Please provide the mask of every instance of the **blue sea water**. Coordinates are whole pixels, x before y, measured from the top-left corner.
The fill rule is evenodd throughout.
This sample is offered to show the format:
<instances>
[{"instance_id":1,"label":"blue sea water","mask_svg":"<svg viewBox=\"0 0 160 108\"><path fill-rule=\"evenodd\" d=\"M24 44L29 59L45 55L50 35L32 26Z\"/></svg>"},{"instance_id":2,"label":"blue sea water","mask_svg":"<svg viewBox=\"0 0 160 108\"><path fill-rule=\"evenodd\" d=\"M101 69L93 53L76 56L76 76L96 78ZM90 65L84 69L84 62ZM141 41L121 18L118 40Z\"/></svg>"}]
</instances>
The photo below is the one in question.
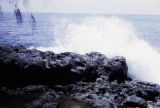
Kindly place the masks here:
<instances>
[{"instance_id":1,"label":"blue sea water","mask_svg":"<svg viewBox=\"0 0 160 108\"><path fill-rule=\"evenodd\" d=\"M40 13L35 13L36 24L32 23L31 19L29 14L23 14L23 23L17 25L16 19L13 13L5 13L0 18L0 44L23 45L29 48L35 48L39 50L46 51L53 51L57 53L65 51L70 51L82 54L87 53L92 51L96 51L100 52L104 54L108 57L117 56L123 56L126 58L129 69L128 74L132 77L136 79L155 83L160 84L160 38L160 16L156 15L118 15L96 14L62 14Z\"/></svg>"},{"instance_id":2,"label":"blue sea water","mask_svg":"<svg viewBox=\"0 0 160 108\"><path fill-rule=\"evenodd\" d=\"M48 18L50 16L43 14L41 15L37 14L36 17L37 22L36 25L33 25L31 22L30 18L28 14L23 14L24 22L20 24L17 24L16 18L15 18L14 14L10 13L5 13L0 19L0 43L3 44L19 45L32 46L40 45L44 46L45 45L49 45L50 41L52 41L52 29L51 27L53 26Z\"/></svg>"},{"instance_id":3,"label":"blue sea water","mask_svg":"<svg viewBox=\"0 0 160 108\"><path fill-rule=\"evenodd\" d=\"M64 34L64 28L69 22L81 23L85 17L89 17L91 18L96 16L105 17L115 16L124 20L131 22L136 29L136 32L141 35L139 35L139 38L143 39L150 43L153 46L158 49L160 48L160 16L156 15L115 15L95 14L62 14L42 13L38 13L34 14L36 19L36 25L32 24L30 19L29 14L23 14L24 22L20 24L17 24L13 13L5 13L4 15L0 17L0 43L3 44L20 45L24 45L28 47L32 46L41 47L49 46L54 44L54 37L57 33L54 28L60 24L64 26L60 28L59 29L60 36ZM66 25L66 21L64 19L64 18L68 20ZM64 20L65 21L60 21L60 20Z\"/></svg>"}]
</instances>

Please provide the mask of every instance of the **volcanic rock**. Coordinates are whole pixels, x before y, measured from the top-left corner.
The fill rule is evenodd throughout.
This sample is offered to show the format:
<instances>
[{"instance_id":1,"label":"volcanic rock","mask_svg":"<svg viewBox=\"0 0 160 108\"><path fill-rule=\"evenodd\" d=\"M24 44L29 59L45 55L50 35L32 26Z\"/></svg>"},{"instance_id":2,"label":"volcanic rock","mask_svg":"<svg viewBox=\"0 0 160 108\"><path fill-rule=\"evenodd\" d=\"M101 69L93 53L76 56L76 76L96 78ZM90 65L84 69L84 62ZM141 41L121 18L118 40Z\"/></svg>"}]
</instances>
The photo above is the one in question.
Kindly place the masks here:
<instances>
[{"instance_id":1,"label":"volcanic rock","mask_svg":"<svg viewBox=\"0 0 160 108\"><path fill-rule=\"evenodd\" d=\"M89 53L84 55L76 54L71 52L67 52L58 54L51 52L43 52L33 49L29 50L22 46L0 45L0 104L0 108L65 108L71 108L75 107L82 108L119 108L132 107L145 108L149 107L158 108L160 107L160 85L155 84L147 82L138 81L133 79L132 80L128 77L127 73L128 69L126 61L124 57L116 56L118 57L108 58L103 54L96 52Z\"/></svg>"}]
</instances>

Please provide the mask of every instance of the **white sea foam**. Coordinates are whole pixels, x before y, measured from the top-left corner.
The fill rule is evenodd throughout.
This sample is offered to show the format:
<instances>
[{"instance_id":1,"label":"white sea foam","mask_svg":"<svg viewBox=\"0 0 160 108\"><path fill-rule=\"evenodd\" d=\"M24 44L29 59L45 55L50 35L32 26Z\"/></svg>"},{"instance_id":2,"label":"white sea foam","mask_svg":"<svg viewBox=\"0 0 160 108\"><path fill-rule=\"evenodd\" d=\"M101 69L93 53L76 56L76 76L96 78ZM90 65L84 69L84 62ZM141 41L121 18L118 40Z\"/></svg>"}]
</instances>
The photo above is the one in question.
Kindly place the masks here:
<instances>
[{"instance_id":1,"label":"white sea foam","mask_svg":"<svg viewBox=\"0 0 160 108\"><path fill-rule=\"evenodd\" d=\"M123 56L127 59L127 63L129 68L129 75L137 79L145 81L152 82L160 84L160 54L150 45L145 41L139 39L135 29L131 23L119 18L115 17L107 17L109 18L103 17L93 17L91 18L85 18L80 24L76 23L68 23L66 19L56 25L54 33L59 33L63 31L63 36L58 35L58 34L54 36L55 38L55 42L53 46L48 48L37 48L40 50L45 51L49 51L47 50L53 51L57 53L62 52L69 51L78 53L83 54L94 51L100 52L104 54L109 57L118 56L116 55ZM61 29L59 28L63 28L63 30Z\"/></svg>"}]
</instances>

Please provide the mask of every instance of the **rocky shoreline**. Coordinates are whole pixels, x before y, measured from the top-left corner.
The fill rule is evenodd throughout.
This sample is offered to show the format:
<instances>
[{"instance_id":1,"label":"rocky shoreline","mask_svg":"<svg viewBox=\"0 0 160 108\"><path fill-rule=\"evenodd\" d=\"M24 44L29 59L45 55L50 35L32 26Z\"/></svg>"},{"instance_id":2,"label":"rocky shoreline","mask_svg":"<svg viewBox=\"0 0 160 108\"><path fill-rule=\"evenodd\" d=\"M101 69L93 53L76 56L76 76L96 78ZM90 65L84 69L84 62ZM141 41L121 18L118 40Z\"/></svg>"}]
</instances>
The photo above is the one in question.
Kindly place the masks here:
<instances>
[{"instance_id":1,"label":"rocky shoreline","mask_svg":"<svg viewBox=\"0 0 160 108\"><path fill-rule=\"evenodd\" d=\"M33 49L34 50L29 50L22 46L0 45L0 104L0 108L60 108L123 108L130 107L149 108L151 107L156 108L160 107L160 85L145 82L132 80L127 74L128 69L126 61L124 57L117 56L113 58L108 58L104 55L98 52L94 52L83 55L67 52L59 54L56 54L52 52L43 52Z\"/></svg>"}]
</instances>

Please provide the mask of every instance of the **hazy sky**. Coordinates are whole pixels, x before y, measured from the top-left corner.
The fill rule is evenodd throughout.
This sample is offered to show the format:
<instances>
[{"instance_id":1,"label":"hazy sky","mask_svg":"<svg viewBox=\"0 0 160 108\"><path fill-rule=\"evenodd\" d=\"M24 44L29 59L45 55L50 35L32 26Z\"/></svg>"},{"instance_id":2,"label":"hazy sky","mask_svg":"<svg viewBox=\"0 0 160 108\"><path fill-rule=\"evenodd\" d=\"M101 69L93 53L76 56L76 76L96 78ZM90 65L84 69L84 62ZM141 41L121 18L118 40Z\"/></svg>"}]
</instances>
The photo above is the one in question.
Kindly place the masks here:
<instances>
[{"instance_id":1,"label":"hazy sky","mask_svg":"<svg viewBox=\"0 0 160 108\"><path fill-rule=\"evenodd\" d=\"M78 13L103 13L120 14L126 14L124 13L131 14L160 14L160 0L30 0L30 9L34 12L53 12ZM8 3L3 3L3 10L6 11L10 11L12 7L7 4ZM23 9L21 10L27 11L23 8L25 7L19 6ZM21 5L21 3L18 4ZM4 1L6 0L2 0Z\"/></svg>"}]
</instances>

